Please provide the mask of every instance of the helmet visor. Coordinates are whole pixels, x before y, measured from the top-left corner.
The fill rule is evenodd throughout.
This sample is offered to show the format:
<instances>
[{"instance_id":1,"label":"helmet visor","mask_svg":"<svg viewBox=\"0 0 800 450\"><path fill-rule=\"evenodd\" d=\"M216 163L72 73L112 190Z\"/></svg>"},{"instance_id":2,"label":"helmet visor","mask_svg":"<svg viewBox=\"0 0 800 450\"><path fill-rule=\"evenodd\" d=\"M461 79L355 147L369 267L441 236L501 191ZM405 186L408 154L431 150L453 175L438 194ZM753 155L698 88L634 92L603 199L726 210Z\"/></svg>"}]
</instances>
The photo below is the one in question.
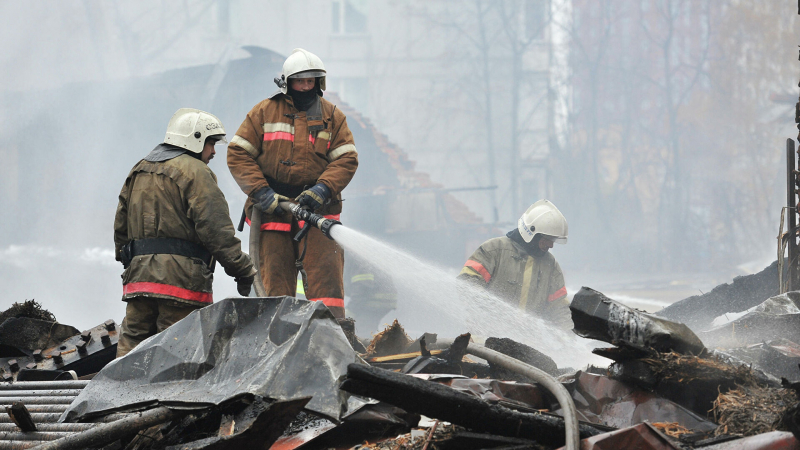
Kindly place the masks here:
<instances>
[{"instance_id":1,"label":"helmet visor","mask_svg":"<svg viewBox=\"0 0 800 450\"><path fill-rule=\"evenodd\" d=\"M567 237L559 237L548 235L542 234L542 238L545 239L549 240L555 243L562 244L562 245L567 243Z\"/></svg>"},{"instance_id":2,"label":"helmet visor","mask_svg":"<svg viewBox=\"0 0 800 450\"><path fill-rule=\"evenodd\" d=\"M289 79L298 78L309 78L326 77L326 71L314 70L308 70L293 74L288 77Z\"/></svg>"},{"instance_id":3,"label":"helmet visor","mask_svg":"<svg viewBox=\"0 0 800 450\"><path fill-rule=\"evenodd\" d=\"M212 135L207 138L210 139L214 139L214 145L223 144L228 144L228 142L226 139L224 134L219 134L221 135Z\"/></svg>"}]
</instances>

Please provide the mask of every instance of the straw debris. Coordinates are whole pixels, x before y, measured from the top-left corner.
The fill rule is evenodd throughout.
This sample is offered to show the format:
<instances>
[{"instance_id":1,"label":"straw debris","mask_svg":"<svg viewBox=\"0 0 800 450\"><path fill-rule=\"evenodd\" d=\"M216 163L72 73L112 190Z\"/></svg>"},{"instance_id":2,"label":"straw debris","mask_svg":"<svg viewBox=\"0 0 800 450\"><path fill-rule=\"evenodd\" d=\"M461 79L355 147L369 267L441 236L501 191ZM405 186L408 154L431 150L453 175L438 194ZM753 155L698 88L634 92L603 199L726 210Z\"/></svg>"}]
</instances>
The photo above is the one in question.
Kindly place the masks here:
<instances>
[{"instance_id":1,"label":"straw debris","mask_svg":"<svg viewBox=\"0 0 800 450\"><path fill-rule=\"evenodd\" d=\"M9 308L1 313L0 314L0 324L10 318L29 318L42 320L52 322L57 322L56 318L53 313L43 308L42 305L37 302L34 299L23 301L22 303L16 302Z\"/></svg>"},{"instance_id":2,"label":"straw debris","mask_svg":"<svg viewBox=\"0 0 800 450\"><path fill-rule=\"evenodd\" d=\"M679 438L682 434L691 434L695 432L683 426L676 422L657 422L650 424L656 428L660 431L668 436L675 438Z\"/></svg>"},{"instance_id":3,"label":"straw debris","mask_svg":"<svg viewBox=\"0 0 800 450\"><path fill-rule=\"evenodd\" d=\"M393 323L383 331L375 335L372 341L366 350L366 358L390 355L404 353L406 349L413 341L405 332L403 328L395 318Z\"/></svg>"},{"instance_id":4,"label":"straw debris","mask_svg":"<svg viewBox=\"0 0 800 450\"><path fill-rule=\"evenodd\" d=\"M744 436L749 436L777 430L786 430L781 418L787 410L797 403L798 399L797 395L793 390L769 388L756 386L741 386L736 389L720 394L715 402L712 410L714 421L721 426L715 431L715 435L728 434L736 434Z\"/></svg>"},{"instance_id":5,"label":"straw debris","mask_svg":"<svg viewBox=\"0 0 800 450\"><path fill-rule=\"evenodd\" d=\"M743 365L736 366L725 362L714 356L701 357L670 352L671 353L660 353L655 357L645 358L641 360L650 366L654 374L662 381L674 381L680 383L689 383L696 380L730 380L739 385L752 386L758 386L758 380L751 368Z\"/></svg>"}]
</instances>

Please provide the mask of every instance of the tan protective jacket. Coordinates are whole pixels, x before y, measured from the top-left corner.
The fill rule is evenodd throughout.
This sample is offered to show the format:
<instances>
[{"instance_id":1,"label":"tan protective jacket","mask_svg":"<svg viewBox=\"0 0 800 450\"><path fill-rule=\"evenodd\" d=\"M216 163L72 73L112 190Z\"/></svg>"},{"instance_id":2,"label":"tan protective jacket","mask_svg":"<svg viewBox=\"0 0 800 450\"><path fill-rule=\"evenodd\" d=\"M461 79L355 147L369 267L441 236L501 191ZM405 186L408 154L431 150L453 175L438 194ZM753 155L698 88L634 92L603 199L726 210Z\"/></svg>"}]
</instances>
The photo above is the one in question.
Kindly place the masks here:
<instances>
[{"instance_id":1,"label":"tan protective jacket","mask_svg":"<svg viewBox=\"0 0 800 450\"><path fill-rule=\"evenodd\" d=\"M242 252L240 240L235 235L227 203L217 184L216 176L205 163L187 154L183 154L167 161L153 162L142 160L131 170L120 193L114 228L114 236L117 260L121 261L121 248L131 240L150 238L179 238L203 245L224 268L228 275L235 277L255 275L256 271L248 255ZM212 290L213 272L200 259L170 254L136 255L129 266L123 273L123 300L139 296L169 299L195 304L212 304Z\"/></svg>"},{"instance_id":2,"label":"tan protective jacket","mask_svg":"<svg viewBox=\"0 0 800 450\"><path fill-rule=\"evenodd\" d=\"M487 240L471 255L460 272L459 277L483 286L491 293L534 315L553 322L560 328L571 328L572 324L562 270L552 254L548 252L542 256L532 256L509 238L504 236Z\"/></svg>"},{"instance_id":3,"label":"tan protective jacket","mask_svg":"<svg viewBox=\"0 0 800 450\"><path fill-rule=\"evenodd\" d=\"M321 118L309 121L307 112L300 112L294 107L291 97L280 92L256 105L247 115L228 147L227 162L233 176L243 191L249 196L263 187L271 185L266 178L296 188L292 195L276 184L272 187L277 193L288 196L295 196L305 187L310 187L321 181L332 191L332 203L321 213L328 215L338 215L341 211L341 192L351 180L358 166L357 153L352 134L347 125L345 115L327 100L319 97ZM270 227L270 222L287 223L292 219L285 214L284 217L262 216L262 229L272 229L286 231L281 228ZM245 207L249 217L252 201L249 197Z\"/></svg>"}]
</instances>

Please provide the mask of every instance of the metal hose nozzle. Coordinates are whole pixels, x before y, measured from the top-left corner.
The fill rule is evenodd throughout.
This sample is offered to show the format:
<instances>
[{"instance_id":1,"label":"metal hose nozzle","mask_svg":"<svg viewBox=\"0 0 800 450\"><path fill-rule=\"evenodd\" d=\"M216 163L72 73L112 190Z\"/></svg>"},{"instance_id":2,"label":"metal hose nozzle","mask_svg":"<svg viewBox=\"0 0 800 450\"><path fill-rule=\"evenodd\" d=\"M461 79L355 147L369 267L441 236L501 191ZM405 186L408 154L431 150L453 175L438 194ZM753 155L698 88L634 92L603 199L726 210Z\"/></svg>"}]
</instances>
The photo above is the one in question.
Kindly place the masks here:
<instances>
[{"instance_id":1,"label":"metal hose nozzle","mask_svg":"<svg viewBox=\"0 0 800 450\"><path fill-rule=\"evenodd\" d=\"M286 209L291 212L294 217L299 221L304 221L319 229L324 235L330 239L333 239L330 233L330 229L335 225L342 223L333 219L328 219L321 215L312 212L306 209L301 208L298 204L284 201L279 203L279 207Z\"/></svg>"}]
</instances>

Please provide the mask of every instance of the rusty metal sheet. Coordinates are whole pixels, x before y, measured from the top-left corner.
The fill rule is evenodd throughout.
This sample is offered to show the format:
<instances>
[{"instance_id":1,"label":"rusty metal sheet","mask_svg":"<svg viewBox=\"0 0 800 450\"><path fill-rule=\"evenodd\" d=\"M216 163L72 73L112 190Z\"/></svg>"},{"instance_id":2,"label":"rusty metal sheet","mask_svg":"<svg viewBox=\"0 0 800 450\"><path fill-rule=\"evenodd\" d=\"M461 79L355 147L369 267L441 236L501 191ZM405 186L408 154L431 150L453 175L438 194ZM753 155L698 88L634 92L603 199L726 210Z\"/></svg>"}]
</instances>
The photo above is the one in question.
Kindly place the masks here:
<instances>
[{"instance_id":1,"label":"rusty metal sheet","mask_svg":"<svg viewBox=\"0 0 800 450\"><path fill-rule=\"evenodd\" d=\"M642 423L635 426L623 429L613 431L581 440L580 450L616 450L625 449L648 450L679 450L679 447L673 446L667 438L647 423ZM562 447L558 450L564 450L566 447Z\"/></svg>"},{"instance_id":2,"label":"rusty metal sheet","mask_svg":"<svg viewBox=\"0 0 800 450\"><path fill-rule=\"evenodd\" d=\"M337 426L328 420L303 413L287 427L283 434L269 449L274 450L283 450L329 448L349 448L365 441L375 442L385 438L409 432L412 426L419 424L420 416L416 414L410 414L401 409L385 403L367 404L357 411L343 418L343 422Z\"/></svg>"},{"instance_id":3,"label":"rusty metal sheet","mask_svg":"<svg viewBox=\"0 0 800 450\"><path fill-rule=\"evenodd\" d=\"M328 431L336 427L335 423L322 419L325 421L311 425L307 428L293 434L281 436L270 448L270 450L293 450L309 442Z\"/></svg>"},{"instance_id":4,"label":"rusty metal sheet","mask_svg":"<svg viewBox=\"0 0 800 450\"><path fill-rule=\"evenodd\" d=\"M549 404L538 387L530 384L511 381L505 381L490 379L473 379L460 376L451 376L423 374L411 374L415 377L432 381L449 386L455 390L475 396L483 400L493 403L499 403L511 408L526 410L537 409L535 410L549 409Z\"/></svg>"},{"instance_id":5,"label":"rusty metal sheet","mask_svg":"<svg viewBox=\"0 0 800 450\"><path fill-rule=\"evenodd\" d=\"M800 443L790 432L776 431L766 433L710 446L698 447L704 450L800 450Z\"/></svg>"},{"instance_id":6,"label":"rusty metal sheet","mask_svg":"<svg viewBox=\"0 0 800 450\"><path fill-rule=\"evenodd\" d=\"M686 428L695 431L713 431L717 426L689 410L654 393L636 388L600 375L591 374L579 371L575 374L572 382L565 384L575 402L576 407L584 420L618 428L623 428L647 421L653 423L658 422L677 423Z\"/></svg>"}]
</instances>

